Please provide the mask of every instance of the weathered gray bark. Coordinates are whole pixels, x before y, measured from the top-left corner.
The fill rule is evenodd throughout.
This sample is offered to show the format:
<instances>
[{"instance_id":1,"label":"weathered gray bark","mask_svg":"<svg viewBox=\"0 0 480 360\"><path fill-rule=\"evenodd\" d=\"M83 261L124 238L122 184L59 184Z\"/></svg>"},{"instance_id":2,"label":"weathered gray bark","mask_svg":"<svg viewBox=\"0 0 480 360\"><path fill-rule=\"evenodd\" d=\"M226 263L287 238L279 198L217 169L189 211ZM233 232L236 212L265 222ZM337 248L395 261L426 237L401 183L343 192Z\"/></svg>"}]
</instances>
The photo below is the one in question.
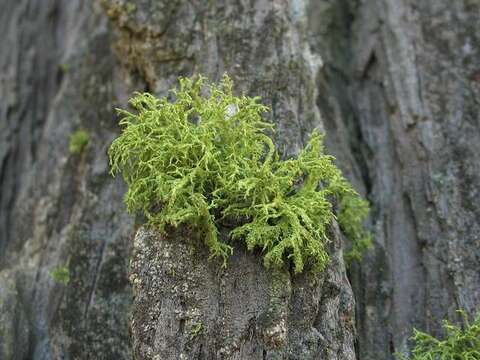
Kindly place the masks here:
<instances>
[{"instance_id":1,"label":"weathered gray bark","mask_svg":"<svg viewBox=\"0 0 480 360\"><path fill-rule=\"evenodd\" d=\"M31 359L82 359L92 358L113 359L130 357L128 316L131 294L126 275L128 266L129 242L134 233L133 222L123 211L122 200L124 188L120 181L114 181L108 174L108 162L105 154L108 144L118 131L112 109L121 93L122 81L114 81L119 76L115 58L111 53L107 19L98 6L96 10L85 1L15 1L1 1L0 9L0 75L0 282L0 311L7 310L14 321L0 321L0 359ZM90 143L82 155L69 154L68 137L77 128L84 128L90 133ZM49 273L55 266L69 265L71 281L67 286L56 284Z\"/></svg>"},{"instance_id":2,"label":"weathered gray bark","mask_svg":"<svg viewBox=\"0 0 480 360\"><path fill-rule=\"evenodd\" d=\"M426 0L248 1L68 0L3 0L0 6L0 218L0 358L29 359L83 358L126 359L132 356L128 327L132 293L126 277L135 222L123 211L121 181L109 178L106 148L118 132L113 107L124 106L132 90L147 90L163 96L179 76L202 72L216 81L226 70L234 80L238 90L261 96L272 109L271 117L279 126L276 140L286 154L294 154L314 126L326 130L327 145L359 190L368 195L373 205L371 220L376 246L361 265L350 269L357 305L358 359L392 359L392 352L404 350L413 325L437 333L442 317L455 318L454 309L463 307L471 315L480 304L479 206L475 200L480 184L479 140L480 56L479 0ZM297 346L325 358L323 341L307 346L307 337L314 334L342 351L327 358L348 358L350 349L350 299L333 313L323 312L343 296L349 299L349 287L344 278L340 259L324 278L317 279L307 313L332 322L331 333L310 318L285 317L288 323L307 327L304 338L294 335L295 326L287 326L288 346L278 350L282 357ZM186 256L185 260L218 287L207 296L214 303L232 296L226 289L240 272L220 276L211 265ZM142 251L153 262L160 260L151 254L155 247L178 246L179 256L187 244L159 241L135 250L133 276L145 282L159 271L139 262ZM160 291L144 299L145 288L137 284L132 328L137 356L141 350L140 342L158 352L162 345L143 338L138 331L139 303L158 300ZM183 350L208 353L222 347L222 342L210 343L204 335L188 340L193 318L184 318ZM77 128L87 129L92 139L80 156L68 153L68 136ZM272 282L254 259L239 249L233 261L254 266L266 292ZM67 286L56 284L48 273L53 267L68 264L72 279ZM307 301L307 295L300 294L301 280L284 277L292 292L281 304L294 306L296 298ZM275 356L259 329L248 348ZM233 338L249 340L240 334L246 320L242 313L230 324ZM246 304L261 312L268 300L245 297ZM153 320L161 329L170 319L161 316ZM202 317L208 332L216 321ZM193 279L178 279L199 290ZM175 278L164 278L165 286L174 286ZM204 309L206 305L193 302L192 307ZM340 255L340 249L333 248L334 259ZM179 305L172 294L172 309Z\"/></svg>"},{"instance_id":3,"label":"weathered gray bark","mask_svg":"<svg viewBox=\"0 0 480 360\"><path fill-rule=\"evenodd\" d=\"M329 359L347 360L355 359L353 344L353 297L344 270L340 247L340 239L336 236L331 248L332 258L326 271L320 275L309 273L293 276L288 269L266 271L258 253L247 252L243 246L237 245L226 269L221 269L221 263L210 261L208 252L199 241L194 242L187 232L176 231L165 238L152 230L140 229L135 238L130 277L135 295L132 318L133 352L137 359Z\"/></svg>"},{"instance_id":4,"label":"weathered gray bark","mask_svg":"<svg viewBox=\"0 0 480 360\"><path fill-rule=\"evenodd\" d=\"M478 191L480 187L480 162L478 158L480 134L480 28L478 21L480 2L469 0L452 1L444 0L379 0L375 1L340 1L311 15L311 24L320 24L315 48L322 54L326 65L319 80L319 107L323 110L330 147L339 156L340 162L364 188L373 204L372 223L375 239L375 251L351 274L357 305L359 359L391 359L393 351L405 351L413 326L438 334L442 318L458 319L455 309L464 309L471 315L480 308L480 252ZM317 23L318 18L326 19L328 13L332 21L326 24Z\"/></svg>"}]
</instances>

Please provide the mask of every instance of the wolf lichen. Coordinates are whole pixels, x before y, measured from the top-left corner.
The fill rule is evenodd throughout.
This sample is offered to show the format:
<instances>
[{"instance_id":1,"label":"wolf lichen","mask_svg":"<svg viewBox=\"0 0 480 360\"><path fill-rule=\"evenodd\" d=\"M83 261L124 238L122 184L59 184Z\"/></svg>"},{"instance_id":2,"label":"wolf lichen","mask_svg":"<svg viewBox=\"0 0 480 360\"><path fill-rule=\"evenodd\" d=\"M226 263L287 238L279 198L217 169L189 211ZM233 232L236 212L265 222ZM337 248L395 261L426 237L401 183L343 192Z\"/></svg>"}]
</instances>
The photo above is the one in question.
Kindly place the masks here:
<instances>
[{"instance_id":1,"label":"wolf lichen","mask_svg":"<svg viewBox=\"0 0 480 360\"><path fill-rule=\"evenodd\" d=\"M347 193L340 197L340 204L338 208L337 220L343 232L350 241L350 249L344 255L347 265L354 261L360 261L364 252L368 249L372 247L372 240L371 235L363 226L363 220L368 216L369 210L368 203L356 193Z\"/></svg>"},{"instance_id":2,"label":"wolf lichen","mask_svg":"<svg viewBox=\"0 0 480 360\"><path fill-rule=\"evenodd\" d=\"M67 285L70 281L70 272L67 266L65 265L61 265L63 266L58 266L54 268L50 271L50 275L54 280L56 282L60 284Z\"/></svg>"},{"instance_id":3,"label":"wolf lichen","mask_svg":"<svg viewBox=\"0 0 480 360\"><path fill-rule=\"evenodd\" d=\"M301 272L307 263L317 270L323 269L328 262L327 243L330 223L336 218L334 204L338 204L340 225L355 242L362 242L365 237L362 222L368 211L368 206L345 179L333 162L333 157L323 153L322 137L317 131L313 132L307 145L296 158L282 160L268 134L274 132L274 126L264 121L261 115L269 109L259 103L259 97L233 96L231 80L226 75L219 85L206 84L202 76L196 80L181 78L179 89L173 90L175 100L159 99L148 93L138 93L129 101L135 112L119 110L123 132L110 146L109 153L112 175L121 172L128 186L125 202L129 212L140 211L145 215L149 224L163 231L167 225L176 227L184 223L202 231L212 257L221 257L224 265L232 250L231 241L243 240L249 250L259 249L263 253L265 266L280 266L287 261L292 264L295 272ZM226 222L238 224L231 230L228 242L218 237L218 227Z\"/></svg>"},{"instance_id":4,"label":"wolf lichen","mask_svg":"<svg viewBox=\"0 0 480 360\"><path fill-rule=\"evenodd\" d=\"M412 339L415 344L412 350L410 358L402 355L396 356L402 360L458 360L480 360L480 311L472 323L469 322L465 313L459 310L459 312L464 318L464 327L457 326L446 320L442 323L445 333L444 339L438 339L426 333L415 329Z\"/></svg>"},{"instance_id":5,"label":"wolf lichen","mask_svg":"<svg viewBox=\"0 0 480 360\"><path fill-rule=\"evenodd\" d=\"M78 130L76 131L70 135L69 142L69 149L70 153L74 154L78 154L82 152L84 148L88 145L89 141L89 133L84 130Z\"/></svg>"}]
</instances>

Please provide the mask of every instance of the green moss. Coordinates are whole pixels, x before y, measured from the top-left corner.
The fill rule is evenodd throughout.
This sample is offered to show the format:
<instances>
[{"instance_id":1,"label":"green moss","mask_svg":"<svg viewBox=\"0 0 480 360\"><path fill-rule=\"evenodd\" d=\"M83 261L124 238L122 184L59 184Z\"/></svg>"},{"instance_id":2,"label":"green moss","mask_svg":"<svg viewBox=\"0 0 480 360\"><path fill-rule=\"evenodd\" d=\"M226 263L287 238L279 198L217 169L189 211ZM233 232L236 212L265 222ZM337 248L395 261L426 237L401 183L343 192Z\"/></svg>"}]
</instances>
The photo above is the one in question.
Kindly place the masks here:
<instances>
[{"instance_id":1,"label":"green moss","mask_svg":"<svg viewBox=\"0 0 480 360\"><path fill-rule=\"evenodd\" d=\"M438 339L428 334L415 329L412 339L415 343L409 358L402 355L397 355L397 359L408 360L406 359L417 360L480 360L480 313L478 313L473 323L469 322L467 317L463 311L458 311L463 315L465 324L463 329L459 326L454 325L445 319L443 326L445 333L444 339Z\"/></svg>"},{"instance_id":2,"label":"green moss","mask_svg":"<svg viewBox=\"0 0 480 360\"><path fill-rule=\"evenodd\" d=\"M64 266L58 266L54 268L50 271L50 274L54 281L60 284L67 285L70 281L70 272L67 266L63 265Z\"/></svg>"},{"instance_id":3,"label":"green moss","mask_svg":"<svg viewBox=\"0 0 480 360\"><path fill-rule=\"evenodd\" d=\"M269 109L259 103L259 98L233 95L231 80L225 76L219 85L205 84L202 77L195 81L186 78L180 79L180 88L173 91L176 99L171 102L164 98L158 99L147 93L138 93L129 101L135 112L120 110L123 133L110 145L109 154L113 174L121 172L128 186L125 202L130 212L141 211L146 217L149 224L164 232L166 226L190 225L204 233L205 242L209 248L212 256L222 258L224 266L232 251L231 243L220 240L217 229L219 222L237 223L230 233L230 241L239 240L244 242L249 250L260 249L263 253L265 266L281 267L285 262L291 262L296 273L301 272L307 263L317 270L323 269L328 261L327 245L329 226L336 217L334 204L339 203L339 220L343 229L357 242L366 236L361 224L367 213L367 205L347 182L333 162L333 157L323 153L322 136L314 130L307 145L296 158L282 160L269 136L274 130L274 126L264 121L261 115Z\"/></svg>"},{"instance_id":4,"label":"green moss","mask_svg":"<svg viewBox=\"0 0 480 360\"><path fill-rule=\"evenodd\" d=\"M89 134L84 130L78 130L76 131L70 135L69 142L69 149L70 153L74 154L78 154L82 152L84 148L88 145L89 141Z\"/></svg>"}]
</instances>

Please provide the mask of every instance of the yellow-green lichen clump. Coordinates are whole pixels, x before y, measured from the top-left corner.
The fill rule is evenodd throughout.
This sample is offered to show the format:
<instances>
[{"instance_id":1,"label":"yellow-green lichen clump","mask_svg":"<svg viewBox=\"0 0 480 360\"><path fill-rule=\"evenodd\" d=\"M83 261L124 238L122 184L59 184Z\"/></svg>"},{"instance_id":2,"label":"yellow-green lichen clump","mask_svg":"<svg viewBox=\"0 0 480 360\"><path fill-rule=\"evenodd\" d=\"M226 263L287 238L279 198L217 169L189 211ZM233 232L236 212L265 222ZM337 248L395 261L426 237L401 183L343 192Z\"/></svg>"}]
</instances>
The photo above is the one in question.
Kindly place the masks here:
<instances>
[{"instance_id":1,"label":"yellow-green lichen clump","mask_svg":"<svg viewBox=\"0 0 480 360\"><path fill-rule=\"evenodd\" d=\"M368 237L362 226L362 222L368 211L368 204L361 199L334 164L333 157L323 154L322 137L317 131L313 132L307 145L296 158L282 160L268 134L274 132L274 125L263 120L262 115L269 109L258 102L259 98L233 95L231 81L226 75L218 85L209 84L201 77L195 80L182 78L178 89L173 90L174 100L159 99L148 93L138 93L129 101L134 111L119 110L123 131L110 147L109 154L113 174L120 172L128 185L125 202L130 212L141 211L151 225L164 232L166 225L177 227L182 224L189 225L202 233L212 256L222 258L224 266L232 250L231 241L243 241L249 250L261 249L266 267L280 266L289 261L297 273L302 271L307 263L317 270L323 269L328 261L326 245L328 241L328 228L336 216L334 203L339 205L338 218L340 225L355 244L363 245ZM226 240L218 236L218 225L225 222L236 224L230 232L230 238Z\"/></svg>"},{"instance_id":2,"label":"yellow-green lichen clump","mask_svg":"<svg viewBox=\"0 0 480 360\"><path fill-rule=\"evenodd\" d=\"M448 360L480 360L480 311L471 323L463 310L457 310L464 317L464 327L455 325L446 320L443 321L444 337L440 339L421 331L415 329L414 334L411 340L414 342L414 346L409 357L400 354L396 355L399 360Z\"/></svg>"}]
</instances>

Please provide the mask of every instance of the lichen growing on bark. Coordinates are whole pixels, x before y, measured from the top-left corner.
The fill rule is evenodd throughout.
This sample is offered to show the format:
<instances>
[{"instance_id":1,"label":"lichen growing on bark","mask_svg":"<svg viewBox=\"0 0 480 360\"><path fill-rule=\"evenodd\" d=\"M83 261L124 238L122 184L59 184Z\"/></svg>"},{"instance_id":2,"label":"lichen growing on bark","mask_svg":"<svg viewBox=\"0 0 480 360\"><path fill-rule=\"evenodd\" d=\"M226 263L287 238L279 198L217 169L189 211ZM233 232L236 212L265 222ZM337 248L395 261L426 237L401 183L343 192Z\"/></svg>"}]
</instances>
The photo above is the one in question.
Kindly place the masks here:
<instances>
[{"instance_id":1,"label":"lichen growing on bark","mask_svg":"<svg viewBox=\"0 0 480 360\"><path fill-rule=\"evenodd\" d=\"M76 131L70 135L69 140L69 150L71 154L80 154L83 150L88 144L90 140L90 137L87 131L83 130L78 130Z\"/></svg>"},{"instance_id":2,"label":"lichen growing on bark","mask_svg":"<svg viewBox=\"0 0 480 360\"><path fill-rule=\"evenodd\" d=\"M458 311L464 318L464 328L453 324L444 319L443 326L445 334L444 339L439 339L427 333L415 329L412 339L415 343L409 358L402 355L398 355L398 360L441 360L445 359L460 360L480 360L480 311L471 324L466 315L463 311Z\"/></svg>"},{"instance_id":3,"label":"lichen growing on bark","mask_svg":"<svg viewBox=\"0 0 480 360\"><path fill-rule=\"evenodd\" d=\"M339 205L339 223L354 242L361 243L367 237L361 224L368 211L368 207L342 175L333 162L333 157L323 153L322 137L317 131L313 132L307 145L296 158L282 160L269 136L274 130L274 126L264 121L261 115L269 109L259 103L259 98L233 95L232 83L226 75L219 85L207 84L201 76L196 81L186 78L180 79L180 88L173 91L175 100L159 99L148 93L136 94L130 102L135 112L120 110L123 133L110 145L109 154L113 174L121 172L129 188L125 198L129 212L141 211L153 226L164 232L166 226L190 225L205 234L205 241L213 257L221 257L225 266L233 247L218 238L218 224L224 222L237 224L230 233L231 240L244 240L249 250L260 249L263 253L265 266L281 267L285 262L291 262L296 273L301 272L307 263L315 270L322 270L328 262L327 244L329 227L335 217L335 204Z\"/></svg>"},{"instance_id":4,"label":"lichen growing on bark","mask_svg":"<svg viewBox=\"0 0 480 360\"><path fill-rule=\"evenodd\" d=\"M50 271L50 274L53 280L58 283L67 286L70 281L70 272L68 266L64 265L60 266L58 266L54 268Z\"/></svg>"}]
</instances>

